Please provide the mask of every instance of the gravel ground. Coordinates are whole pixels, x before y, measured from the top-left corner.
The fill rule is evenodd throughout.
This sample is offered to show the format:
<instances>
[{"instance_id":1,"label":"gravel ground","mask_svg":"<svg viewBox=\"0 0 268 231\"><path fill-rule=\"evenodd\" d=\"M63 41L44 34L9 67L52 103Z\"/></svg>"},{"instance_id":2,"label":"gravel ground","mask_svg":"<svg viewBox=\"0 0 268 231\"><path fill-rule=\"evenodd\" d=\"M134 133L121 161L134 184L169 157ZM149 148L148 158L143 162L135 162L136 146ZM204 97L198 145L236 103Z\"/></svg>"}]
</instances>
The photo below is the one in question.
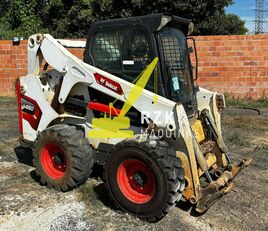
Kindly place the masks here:
<instances>
[{"instance_id":1,"label":"gravel ground","mask_svg":"<svg viewBox=\"0 0 268 231\"><path fill-rule=\"evenodd\" d=\"M191 208L184 204L180 204L175 208L162 220L153 224L143 221L117 210L107 196L103 183L97 177L91 177L85 184L70 192L60 193L39 185L33 173L31 150L18 147L18 130L16 108L16 101L12 98L0 98L0 227L0 231L33 230L106 230L110 231L117 230L201 230L268 230L268 204L267 200L268 186L268 109L262 109L262 116L253 111L234 108L228 108L223 114L223 130L225 139L235 161L244 159L258 144L259 148L254 155L252 165L241 173L235 180L236 184L235 190L226 195L201 216L191 215Z\"/></svg>"}]
</instances>

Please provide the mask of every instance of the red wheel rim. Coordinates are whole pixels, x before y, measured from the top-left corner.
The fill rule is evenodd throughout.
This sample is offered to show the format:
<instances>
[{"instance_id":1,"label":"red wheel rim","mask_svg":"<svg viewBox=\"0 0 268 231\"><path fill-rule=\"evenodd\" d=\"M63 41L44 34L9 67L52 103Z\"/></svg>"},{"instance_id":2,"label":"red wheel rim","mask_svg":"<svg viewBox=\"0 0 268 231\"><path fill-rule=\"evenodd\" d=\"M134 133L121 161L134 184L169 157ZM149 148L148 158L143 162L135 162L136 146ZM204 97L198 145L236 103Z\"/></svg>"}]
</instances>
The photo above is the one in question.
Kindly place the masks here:
<instances>
[{"instance_id":1,"label":"red wheel rim","mask_svg":"<svg viewBox=\"0 0 268 231\"><path fill-rule=\"evenodd\" d=\"M48 176L54 179L58 179L62 178L65 174L66 168L66 160L64 152L60 146L56 144L52 143L48 143L43 146L41 150L41 163L44 170Z\"/></svg>"},{"instance_id":2,"label":"red wheel rim","mask_svg":"<svg viewBox=\"0 0 268 231\"><path fill-rule=\"evenodd\" d=\"M119 188L126 198L135 203L139 204L143 204L151 200L155 193L155 179L151 170L145 163L139 160L133 159L129 159L122 162L119 166L117 172L117 180Z\"/></svg>"}]
</instances>

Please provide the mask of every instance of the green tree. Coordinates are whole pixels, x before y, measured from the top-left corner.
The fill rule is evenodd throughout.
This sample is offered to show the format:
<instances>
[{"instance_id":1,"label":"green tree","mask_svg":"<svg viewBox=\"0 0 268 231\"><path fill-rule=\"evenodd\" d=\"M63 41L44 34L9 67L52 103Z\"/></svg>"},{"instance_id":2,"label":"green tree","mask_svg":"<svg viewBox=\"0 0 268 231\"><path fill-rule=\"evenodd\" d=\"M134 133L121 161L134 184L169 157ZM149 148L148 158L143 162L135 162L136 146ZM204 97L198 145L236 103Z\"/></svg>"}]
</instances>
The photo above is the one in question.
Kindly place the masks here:
<instances>
[{"instance_id":1,"label":"green tree","mask_svg":"<svg viewBox=\"0 0 268 231\"><path fill-rule=\"evenodd\" d=\"M92 8L91 4L91 0L75 0L73 5L70 9L67 15L67 16L70 20L69 21L68 30L69 32L73 31L74 32L69 34L73 37L79 38L84 37L87 35L90 25L94 20L92 16L93 11Z\"/></svg>"},{"instance_id":2,"label":"green tree","mask_svg":"<svg viewBox=\"0 0 268 231\"><path fill-rule=\"evenodd\" d=\"M45 12L44 16L43 21L47 21L50 26L49 29L50 33L57 37L85 37L89 29L89 27L92 22L92 11L91 0L52 0L49 5L46 6Z\"/></svg>"},{"instance_id":3,"label":"green tree","mask_svg":"<svg viewBox=\"0 0 268 231\"><path fill-rule=\"evenodd\" d=\"M85 37L88 31L89 27L92 22L92 11L91 0L39 0L39 10L35 12L37 12L38 16L41 20L43 22L42 27L47 29L49 33L56 37L66 38L75 37Z\"/></svg>"},{"instance_id":4,"label":"green tree","mask_svg":"<svg viewBox=\"0 0 268 231\"><path fill-rule=\"evenodd\" d=\"M35 11L37 4L37 0L14 0L10 1L0 1L0 9L4 9L1 16L0 21L1 26L0 27L0 37L8 38L9 40L13 36L18 36L16 35L27 37L33 33L37 33L41 28L41 23L40 19L36 16Z\"/></svg>"},{"instance_id":5,"label":"green tree","mask_svg":"<svg viewBox=\"0 0 268 231\"><path fill-rule=\"evenodd\" d=\"M225 24L224 22L225 28L225 34L245 34L249 31L248 30L245 26L245 21L241 20L237 15L233 14L228 14L225 19Z\"/></svg>"},{"instance_id":6,"label":"green tree","mask_svg":"<svg viewBox=\"0 0 268 231\"><path fill-rule=\"evenodd\" d=\"M191 19L194 22L195 26L194 34L199 35L207 35L211 34L215 35L220 34L244 34L247 30L244 25L244 23L238 16L234 17L233 15L229 16L225 14L224 8L232 4L232 0L178 0L177 1L171 0L162 0L154 1L150 0L146 1L142 0L107 0L103 1L93 0L92 5L94 10L93 13L94 18L103 19L108 19L112 18L134 16L148 14L158 12L169 12L175 15ZM228 22L228 27L224 24ZM239 27L236 31L237 24ZM230 22L233 22L232 26Z\"/></svg>"},{"instance_id":7,"label":"green tree","mask_svg":"<svg viewBox=\"0 0 268 231\"><path fill-rule=\"evenodd\" d=\"M170 0L101 0L103 1L95 0L0 0L0 38L10 38L15 35L23 36L27 37L31 34L39 32L50 33L54 36L62 38L79 37L86 37L91 23L95 21L107 19L144 15L159 12L169 12L175 15L191 19L195 25L194 35L225 34L243 34L247 32L244 21L235 15L226 15L224 8L232 4L232 0L176 0L178 1Z\"/></svg>"},{"instance_id":8,"label":"green tree","mask_svg":"<svg viewBox=\"0 0 268 231\"><path fill-rule=\"evenodd\" d=\"M68 30L67 28L71 19L68 19L67 15L70 9L73 5L75 1L69 0L49 0L47 4L43 4L43 8L42 9L39 13L39 18L40 16L42 23L43 21L43 27L47 26L49 33L56 37L69 37L68 34Z\"/></svg>"}]
</instances>

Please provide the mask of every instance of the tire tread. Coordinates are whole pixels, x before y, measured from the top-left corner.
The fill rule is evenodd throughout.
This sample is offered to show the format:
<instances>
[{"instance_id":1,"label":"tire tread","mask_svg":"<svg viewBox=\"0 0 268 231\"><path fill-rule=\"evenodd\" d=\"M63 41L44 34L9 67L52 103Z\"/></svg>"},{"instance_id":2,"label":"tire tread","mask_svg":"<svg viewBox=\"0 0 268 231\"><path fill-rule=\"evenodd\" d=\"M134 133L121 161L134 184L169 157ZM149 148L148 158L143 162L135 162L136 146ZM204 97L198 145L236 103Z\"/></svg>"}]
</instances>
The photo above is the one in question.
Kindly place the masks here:
<instances>
[{"instance_id":1,"label":"tire tread","mask_svg":"<svg viewBox=\"0 0 268 231\"><path fill-rule=\"evenodd\" d=\"M156 211L148 217L139 216L139 214L133 214L138 216L139 218L146 219L150 222L154 222L159 220L165 216L177 203L181 199L185 184L184 179L184 170L181 163L180 159L176 157L175 151L171 149L167 142L161 140L157 137L152 137L148 136L145 138L140 135L136 135L131 139L127 139L120 142L116 144L114 148L109 154L104 165L104 181L106 189L109 193L109 195L119 208L124 209L117 201L113 199L112 193L108 186L106 173L109 166L109 160L111 156L118 150L126 146L139 148L145 150L159 165L163 170L167 184L168 190L168 195L166 196L166 200L164 204L160 210Z\"/></svg>"},{"instance_id":2,"label":"tire tread","mask_svg":"<svg viewBox=\"0 0 268 231\"><path fill-rule=\"evenodd\" d=\"M33 156L34 158L33 163L36 168L35 171L36 175L40 177L40 183L50 188L54 187L53 188L58 191L68 191L78 186L86 181L90 174L94 163L93 156L93 151L88 141L84 136L83 132L79 130L74 126L72 126L65 124L61 124L50 127L39 133L35 142L34 141ZM41 164L39 160L40 153L38 151L38 147L42 146L43 139L46 139L48 137L53 138L57 142L65 149L68 150L67 154L70 155L71 162L72 162L69 176L64 181L61 185L55 184L53 185L50 181L48 176L42 170Z\"/></svg>"}]
</instances>

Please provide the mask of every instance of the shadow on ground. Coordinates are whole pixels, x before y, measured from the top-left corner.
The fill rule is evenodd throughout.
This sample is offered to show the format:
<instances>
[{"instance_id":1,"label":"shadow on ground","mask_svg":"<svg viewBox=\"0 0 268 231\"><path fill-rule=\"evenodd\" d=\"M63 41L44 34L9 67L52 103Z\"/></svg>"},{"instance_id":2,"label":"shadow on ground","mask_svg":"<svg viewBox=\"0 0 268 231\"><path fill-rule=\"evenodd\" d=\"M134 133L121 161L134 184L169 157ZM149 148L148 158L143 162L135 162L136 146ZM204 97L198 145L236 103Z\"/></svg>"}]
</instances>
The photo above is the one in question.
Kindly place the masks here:
<instances>
[{"instance_id":1,"label":"shadow on ground","mask_svg":"<svg viewBox=\"0 0 268 231\"><path fill-rule=\"evenodd\" d=\"M14 148L14 151L18 160L18 162L31 166L33 166L33 156L32 149L30 148L26 148L21 146L17 146L19 147Z\"/></svg>"},{"instance_id":2,"label":"shadow on ground","mask_svg":"<svg viewBox=\"0 0 268 231\"><path fill-rule=\"evenodd\" d=\"M93 187L93 192L94 190L95 195L99 201L100 200L103 204L103 205L115 211L120 211L120 208L116 206L108 195L108 193L105 187L105 185L106 184L102 183L98 185Z\"/></svg>"}]
</instances>

